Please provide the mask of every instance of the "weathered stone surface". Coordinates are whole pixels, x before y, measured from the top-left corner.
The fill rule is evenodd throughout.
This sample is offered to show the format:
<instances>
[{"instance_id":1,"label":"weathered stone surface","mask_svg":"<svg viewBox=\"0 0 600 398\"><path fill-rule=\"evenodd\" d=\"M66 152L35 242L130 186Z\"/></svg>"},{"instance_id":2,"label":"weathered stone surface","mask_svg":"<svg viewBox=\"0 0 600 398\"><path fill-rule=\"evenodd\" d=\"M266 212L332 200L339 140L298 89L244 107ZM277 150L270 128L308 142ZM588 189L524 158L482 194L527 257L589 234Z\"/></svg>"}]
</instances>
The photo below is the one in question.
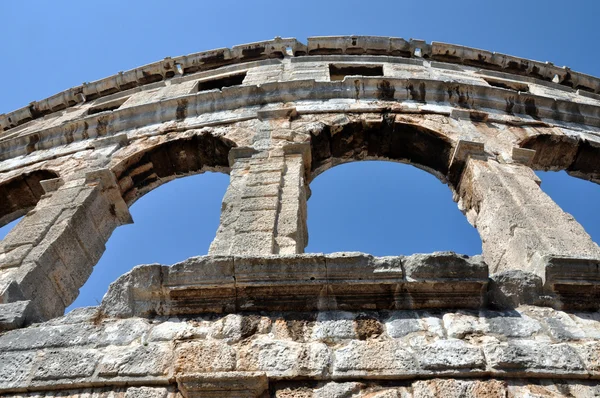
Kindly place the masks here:
<instances>
[{"instance_id":1,"label":"weathered stone surface","mask_svg":"<svg viewBox=\"0 0 600 398\"><path fill-rule=\"evenodd\" d=\"M270 341L261 337L240 350L237 369L245 371L259 371L266 372L269 377L320 376L324 376L329 368L331 354L329 349L325 344L319 343L311 343L304 345L298 343L285 341Z\"/></svg>"},{"instance_id":2,"label":"weathered stone surface","mask_svg":"<svg viewBox=\"0 0 600 398\"><path fill-rule=\"evenodd\" d=\"M598 396L600 325L600 249L578 223L542 192L533 170L566 170L572 175L600 183L600 96L600 80L554 65L460 46L384 37L311 37L305 45L293 39L277 39L164 60L73 88L0 117L0 224L26 216L0 244L0 396L132 397L361 397ZM361 160L386 160L408 163L430 172L450 187L460 208L482 236L482 256L466 257L449 252L382 257L359 253L302 254L308 241L306 203L313 178L337 164ZM174 178L208 171L230 173L230 183L223 201L220 225L208 256L194 257L169 267L157 264L137 267L114 283L99 307L81 310L53 320L74 300L116 227L132 221L128 207L144 194Z\"/></svg>"},{"instance_id":3,"label":"weathered stone surface","mask_svg":"<svg viewBox=\"0 0 600 398\"><path fill-rule=\"evenodd\" d=\"M467 369L471 370L484 367L485 365L483 354L479 348L465 343L464 341L450 339L448 340L438 341L420 348L420 352L418 356L422 368L431 370L440 369Z\"/></svg>"},{"instance_id":4,"label":"weathered stone surface","mask_svg":"<svg viewBox=\"0 0 600 398\"><path fill-rule=\"evenodd\" d=\"M146 377L147 376L164 376L168 374L170 366L173 360L172 355L172 351L168 345L151 344L147 345L139 345L123 347L108 347L103 352L104 356L99 365L98 372L98 376L103 377L128 376Z\"/></svg>"},{"instance_id":5,"label":"weathered stone surface","mask_svg":"<svg viewBox=\"0 0 600 398\"><path fill-rule=\"evenodd\" d=\"M414 374L417 370L416 358L407 348L404 344L394 341L384 341L380 342L370 341L352 341L347 345L334 351L333 370L334 375L350 375L358 377L365 377L386 376L390 375L399 376L410 374Z\"/></svg>"},{"instance_id":6,"label":"weathered stone surface","mask_svg":"<svg viewBox=\"0 0 600 398\"><path fill-rule=\"evenodd\" d=\"M183 342L177 346L175 353L176 357L174 365L175 367L175 373L180 374L207 372L214 372L231 371L235 369L236 365L236 350L232 347L221 341L192 341L190 342Z\"/></svg>"},{"instance_id":7,"label":"weathered stone surface","mask_svg":"<svg viewBox=\"0 0 600 398\"><path fill-rule=\"evenodd\" d=\"M28 382L34 363L37 353L33 352L0 352L0 386L5 389L24 386Z\"/></svg>"},{"instance_id":8,"label":"weathered stone surface","mask_svg":"<svg viewBox=\"0 0 600 398\"><path fill-rule=\"evenodd\" d=\"M83 350L65 349L63 350L52 350L42 353L41 359L38 363L37 367L34 372L33 380L55 380L66 379L83 378L92 376L100 359L99 353L89 350Z\"/></svg>"},{"instance_id":9,"label":"weathered stone surface","mask_svg":"<svg viewBox=\"0 0 600 398\"><path fill-rule=\"evenodd\" d=\"M510 371L537 371L543 373L561 372L574 373L583 373L584 367L576 351L571 346L564 344L550 344L531 341L516 341L510 343L492 344L484 346L485 356L489 365L495 368Z\"/></svg>"}]
</instances>

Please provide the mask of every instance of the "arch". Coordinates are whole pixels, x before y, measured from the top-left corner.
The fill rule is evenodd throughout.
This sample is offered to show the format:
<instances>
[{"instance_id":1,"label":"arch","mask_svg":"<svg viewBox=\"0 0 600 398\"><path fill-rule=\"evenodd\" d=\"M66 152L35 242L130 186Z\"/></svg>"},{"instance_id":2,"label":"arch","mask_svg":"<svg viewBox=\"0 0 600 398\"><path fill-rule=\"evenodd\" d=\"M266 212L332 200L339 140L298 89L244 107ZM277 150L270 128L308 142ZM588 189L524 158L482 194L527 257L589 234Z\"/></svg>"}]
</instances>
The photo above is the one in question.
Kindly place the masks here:
<instances>
[{"instance_id":1,"label":"arch","mask_svg":"<svg viewBox=\"0 0 600 398\"><path fill-rule=\"evenodd\" d=\"M0 226L3 226L13 221L26 214L29 210L33 209L43 194L44 190L40 181L56 178L59 176L54 172L49 170L42 169L27 173L21 174L4 182L0 183L0 198L3 198L0 202Z\"/></svg>"},{"instance_id":2,"label":"arch","mask_svg":"<svg viewBox=\"0 0 600 398\"><path fill-rule=\"evenodd\" d=\"M555 171L564 170L570 175L600 184L600 143L579 137L573 136L553 134L539 134L532 137L527 138L521 142L520 146L524 148L531 149L536 151L531 165L533 169L546 171L550 170Z\"/></svg>"},{"instance_id":3,"label":"arch","mask_svg":"<svg viewBox=\"0 0 600 398\"><path fill-rule=\"evenodd\" d=\"M312 194L308 204L308 228L310 237L306 252L360 251L379 256L420 253L449 250L470 255L480 254L482 245L476 230L467 221L452 200L452 193L431 175L423 170L411 165L385 161L350 162L335 166L315 179L311 184Z\"/></svg>"},{"instance_id":4,"label":"arch","mask_svg":"<svg viewBox=\"0 0 600 398\"><path fill-rule=\"evenodd\" d=\"M143 145L141 149L127 156L111 168L116 175L121 195L129 207L139 198L153 189L175 178L210 171L229 173L229 165L228 160L229 150L236 145L230 140L204 132L185 137L178 136L157 144Z\"/></svg>"},{"instance_id":5,"label":"arch","mask_svg":"<svg viewBox=\"0 0 600 398\"><path fill-rule=\"evenodd\" d=\"M445 183L447 178L453 145L448 138L433 130L414 124L396 122L394 118L384 116L381 122L365 124L361 122L352 122L341 126L325 125L321 131L311 133L311 180L326 170L338 164L360 160L387 160L411 164L432 174Z\"/></svg>"},{"instance_id":6,"label":"arch","mask_svg":"<svg viewBox=\"0 0 600 398\"><path fill-rule=\"evenodd\" d=\"M189 257L207 254L209 246L215 236L219 223L220 209L224 192L227 187L229 178L225 174L209 172L176 179L160 186L131 205L131 213L136 223L116 229L106 244L106 249L86 282L79 290L79 296L65 311L84 306L97 305L107 291L108 285L137 265L151 263L173 264Z\"/></svg>"}]
</instances>

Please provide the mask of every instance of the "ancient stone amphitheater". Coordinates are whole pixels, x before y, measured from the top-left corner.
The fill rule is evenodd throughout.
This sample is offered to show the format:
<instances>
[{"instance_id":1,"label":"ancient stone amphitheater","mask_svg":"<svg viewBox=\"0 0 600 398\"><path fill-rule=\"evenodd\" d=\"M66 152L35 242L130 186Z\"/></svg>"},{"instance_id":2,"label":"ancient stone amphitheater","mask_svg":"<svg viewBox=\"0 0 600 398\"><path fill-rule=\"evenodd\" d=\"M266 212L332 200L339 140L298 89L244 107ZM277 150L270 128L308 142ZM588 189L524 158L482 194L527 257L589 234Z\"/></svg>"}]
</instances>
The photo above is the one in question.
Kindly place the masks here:
<instances>
[{"instance_id":1,"label":"ancient stone amphitheater","mask_svg":"<svg viewBox=\"0 0 600 398\"><path fill-rule=\"evenodd\" d=\"M294 39L280 39L171 58L73 88L0 117L0 226L26 215L0 244L0 395L8 397L495 397L600 396L600 250L583 228L541 191L534 170L564 170L576 177L600 183L600 80L563 67L456 45L382 37L313 37L304 44ZM377 258L363 253L302 254L307 243L306 210L310 182L320 173L341 163L372 159L402 162L427 170L450 188L459 207L482 236L482 256L469 257L448 252ZM108 238L118 226L132 222L128 207L143 195L169 180L206 171L229 173L231 182L223 201L221 222L208 254L170 266L154 264L136 267L114 282L99 307L82 308L63 315L103 253Z\"/></svg>"}]
</instances>

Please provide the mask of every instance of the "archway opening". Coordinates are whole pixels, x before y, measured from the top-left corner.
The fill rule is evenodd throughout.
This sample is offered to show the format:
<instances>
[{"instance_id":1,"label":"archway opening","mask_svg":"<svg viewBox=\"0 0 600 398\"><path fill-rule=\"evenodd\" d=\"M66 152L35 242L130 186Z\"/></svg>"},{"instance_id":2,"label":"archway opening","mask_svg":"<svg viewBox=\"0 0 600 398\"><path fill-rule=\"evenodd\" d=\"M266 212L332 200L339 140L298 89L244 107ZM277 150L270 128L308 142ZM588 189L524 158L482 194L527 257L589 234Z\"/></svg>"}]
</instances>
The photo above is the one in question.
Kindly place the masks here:
<instances>
[{"instance_id":1,"label":"archway opening","mask_svg":"<svg viewBox=\"0 0 600 398\"><path fill-rule=\"evenodd\" d=\"M136 265L153 263L170 264L195 256L207 254L209 246L215 236L219 223L221 203L229 182L229 175L221 173L205 173L177 179L160 186L137 200L130 208L131 213L135 223L117 228L106 245L106 250L84 286L80 290L78 298L67 308L66 312L78 307L98 305L107 291L109 284Z\"/></svg>"},{"instance_id":2,"label":"archway opening","mask_svg":"<svg viewBox=\"0 0 600 398\"><path fill-rule=\"evenodd\" d=\"M470 255L480 254L482 245L476 229L472 227L453 201L451 191L434 176L413 166L393 162L370 161L341 164L322 174L311 183L312 196L308 202L309 243L305 251L311 252L361 251L378 256L449 251Z\"/></svg>"}]
</instances>

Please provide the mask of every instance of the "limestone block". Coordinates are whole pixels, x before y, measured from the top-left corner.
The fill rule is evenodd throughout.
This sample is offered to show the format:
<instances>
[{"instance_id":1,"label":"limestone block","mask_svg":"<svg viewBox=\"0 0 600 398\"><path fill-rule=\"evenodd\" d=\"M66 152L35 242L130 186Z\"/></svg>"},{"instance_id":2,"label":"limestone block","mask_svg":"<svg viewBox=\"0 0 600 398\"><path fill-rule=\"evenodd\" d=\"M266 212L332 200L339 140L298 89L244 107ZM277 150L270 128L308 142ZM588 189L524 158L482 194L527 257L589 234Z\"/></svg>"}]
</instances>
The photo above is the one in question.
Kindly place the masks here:
<instances>
[{"instance_id":1,"label":"limestone block","mask_svg":"<svg viewBox=\"0 0 600 398\"><path fill-rule=\"evenodd\" d=\"M100 333L94 337L96 341L96 346L101 347L112 345L125 346L146 336L150 328L149 322L145 319L141 318L132 318L130 319L116 320L103 327Z\"/></svg>"},{"instance_id":2,"label":"limestone block","mask_svg":"<svg viewBox=\"0 0 600 398\"><path fill-rule=\"evenodd\" d=\"M418 369L418 365L412 352L409 351L406 345L398 341L356 341L354 340L343 347L339 348L334 351L333 365L333 374L336 376L348 376L369 378L379 376L404 376L414 374Z\"/></svg>"},{"instance_id":3,"label":"limestone block","mask_svg":"<svg viewBox=\"0 0 600 398\"><path fill-rule=\"evenodd\" d=\"M243 316L238 314L229 314L213 323L209 336L216 339L222 339L228 343L236 343L256 333L257 333L260 321L260 317L256 315L247 315Z\"/></svg>"},{"instance_id":4,"label":"limestone block","mask_svg":"<svg viewBox=\"0 0 600 398\"><path fill-rule=\"evenodd\" d=\"M485 363L483 355L479 347L468 344L461 340L455 339L437 341L431 344L417 348L419 352L418 358L422 368L430 370L464 369L468 370L481 369L485 367Z\"/></svg>"},{"instance_id":5,"label":"limestone block","mask_svg":"<svg viewBox=\"0 0 600 398\"><path fill-rule=\"evenodd\" d=\"M331 359L330 358L331 354L329 349L324 343L310 343L304 344L288 341L277 341L269 340L263 337L256 338L248 345L241 348L239 354L237 368L244 371L263 371L270 377L318 377L324 376L328 371Z\"/></svg>"},{"instance_id":6,"label":"limestone block","mask_svg":"<svg viewBox=\"0 0 600 398\"><path fill-rule=\"evenodd\" d=\"M321 387L317 388L313 391L312 398L338 398L351 397L360 392L362 386L361 383L355 382L344 382L340 383L334 382L329 382Z\"/></svg>"},{"instance_id":7,"label":"limestone block","mask_svg":"<svg viewBox=\"0 0 600 398\"><path fill-rule=\"evenodd\" d=\"M401 338L412 333L425 330L416 313L411 311L394 311L390 313L390 317L385 322L386 331L388 335L393 338Z\"/></svg>"},{"instance_id":8,"label":"limestone block","mask_svg":"<svg viewBox=\"0 0 600 398\"><path fill-rule=\"evenodd\" d=\"M29 312L32 310L30 306L30 300L25 301L17 301L12 303L0 304L0 332L20 328L28 317L30 317Z\"/></svg>"},{"instance_id":9,"label":"limestone block","mask_svg":"<svg viewBox=\"0 0 600 398\"><path fill-rule=\"evenodd\" d=\"M167 388L161 387L129 387L126 392L124 398L166 398L169 396L169 392Z\"/></svg>"},{"instance_id":10,"label":"limestone block","mask_svg":"<svg viewBox=\"0 0 600 398\"><path fill-rule=\"evenodd\" d=\"M358 338L355 327L354 314L347 312L336 312L319 312L316 324L312 332L312 340L321 341L327 343L333 343L350 339L354 339Z\"/></svg>"},{"instance_id":11,"label":"limestone block","mask_svg":"<svg viewBox=\"0 0 600 398\"><path fill-rule=\"evenodd\" d=\"M174 370L176 374L202 373L211 372L233 371L236 366L236 349L224 342L220 341L208 340L210 341L185 341L180 343L175 350L175 355Z\"/></svg>"},{"instance_id":12,"label":"limestone block","mask_svg":"<svg viewBox=\"0 0 600 398\"><path fill-rule=\"evenodd\" d=\"M538 372L542 374L548 374L554 372L577 373L583 373L584 366L579 358L575 349L567 344L552 344L542 343L534 341L523 340L508 343L492 344L484 346L484 350L486 361L492 368L516 372L521 372L526 370L532 372Z\"/></svg>"},{"instance_id":13,"label":"limestone block","mask_svg":"<svg viewBox=\"0 0 600 398\"><path fill-rule=\"evenodd\" d=\"M417 381L413 383L413 398L433 398L438 397L459 398L503 398L507 396L507 383L500 380L472 381L468 380L446 379L435 379L429 380Z\"/></svg>"},{"instance_id":14,"label":"limestone block","mask_svg":"<svg viewBox=\"0 0 600 398\"><path fill-rule=\"evenodd\" d=\"M92 350L86 350L64 349L62 350L50 350L42 354L33 375L33 380L51 380L70 379L91 377L93 374L100 359L100 354Z\"/></svg>"},{"instance_id":15,"label":"limestone block","mask_svg":"<svg viewBox=\"0 0 600 398\"><path fill-rule=\"evenodd\" d=\"M107 347L103 352L104 356L99 365L98 372L98 376L103 377L127 376L134 377L161 376L167 376L173 359L171 350L169 345L153 344L147 345L137 345L124 347L120 346L115 346Z\"/></svg>"},{"instance_id":16,"label":"limestone block","mask_svg":"<svg viewBox=\"0 0 600 398\"><path fill-rule=\"evenodd\" d=\"M484 311L482 314L482 320L487 326L483 329L488 333L497 334L502 336L514 338L521 338L530 337L538 333L542 332L542 326L540 322L523 313L515 311L496 312Z\"/></svg>"},{"instance_id":17,"label":"limestone block","mask_svg":"<svg viewBox=\"0 0 600 398\"><path fill-rule=\"evenodd\" d=\"M170 320L154 325L148 335L148 342L157 342L170 341L182 339L198 339L205 338L210 331L210 326L205 324L196 325L195 323L177 320Z\"/></svg>"},{"instance_id":18,"label":"limestone block","mask_svg":"<svg viewBox=\"0 0 600 398\"><path fill-rule=\"evenodd\" d=\"M37 356L35 352L28 351L22 352L12 352L0 351L0 388L3 389L21 387L25 386L29 380L30 374L34 365L35 358Z\"/></svg>"}]
</instances>

